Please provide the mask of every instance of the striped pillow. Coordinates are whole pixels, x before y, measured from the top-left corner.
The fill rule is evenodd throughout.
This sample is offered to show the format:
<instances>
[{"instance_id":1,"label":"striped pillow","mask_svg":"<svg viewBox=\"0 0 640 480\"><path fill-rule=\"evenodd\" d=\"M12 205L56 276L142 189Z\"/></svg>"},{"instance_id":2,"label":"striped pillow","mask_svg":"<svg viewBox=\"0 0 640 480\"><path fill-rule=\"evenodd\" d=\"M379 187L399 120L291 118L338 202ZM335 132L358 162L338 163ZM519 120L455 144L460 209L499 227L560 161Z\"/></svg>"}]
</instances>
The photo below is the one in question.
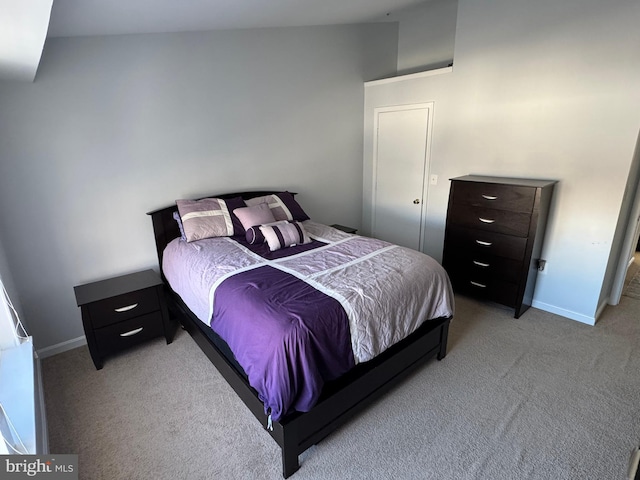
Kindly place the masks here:
<instances>
[{"instance_id":1,"label":"striped pillow","mask_svg":"<svg viewBox=\"0 0 640 480\"><path fill-rule=\"evenodd\" d=\"M245 237L247 242L252 245L257 244L265 243L266 239L260 229L261 225L257 225L247 229ZM280 221L264 224L266 226L286 224L289 222L287 221Z\"/></svg>"},{"instance_id":2,"label":"striped pillow","mask_svg":"<svg viewBox=\"0 0 640 480\"><path fill-rule=\"evenodd\" d=\"M310 218L294 198L293 194L289 192L280 192L274 194L253 198L246 201L247 206L253 206L267 202L276 221L287 220L304 221Z\"/></svg>"},{"instance_id":3,"label":"striped pillow","mask_svg":"<svg viewBox=\"0 0 640 480\"><path fill-rule=\"evenodd\" d=\"M226 200L215 198L209 198L198 200L177 200L176 202L184 230L187 242L208 238L237 235L245 232L239 220L231 213L235 208L245 207L244 201L239 197L235 198Z\"/></svg>"},{"instance_id":4,"label":"striped pillow","mask_svg":"<svg viewBox=\"0 0 640 480\"><path fill-rule=\"evenodd\" d=\"M268 244L270 251L275 251L280 249L286 247L310 243L311 241L304 228L300 222L293 222L276 225L264 225L260 226L260 230L264 236Z\"/></svg>"}]
</instances>

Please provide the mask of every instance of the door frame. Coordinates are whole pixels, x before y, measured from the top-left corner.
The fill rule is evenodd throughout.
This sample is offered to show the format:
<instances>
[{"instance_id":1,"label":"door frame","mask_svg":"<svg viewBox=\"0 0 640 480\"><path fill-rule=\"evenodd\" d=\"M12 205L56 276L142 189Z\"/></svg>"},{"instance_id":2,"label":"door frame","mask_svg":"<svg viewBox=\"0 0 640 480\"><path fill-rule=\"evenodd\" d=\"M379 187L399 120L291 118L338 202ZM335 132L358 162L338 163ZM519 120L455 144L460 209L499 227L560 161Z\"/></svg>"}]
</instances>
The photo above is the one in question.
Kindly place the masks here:
<instances>
[{"instance_id":1,"label":"door frame","mask_svg":"<svg viewBox=\"0 0 640 480\"><path fill-rule=\"evenodd\" d=\"M432 135L433 125L434 102L419 103L395 105L374 108L373 136L372 183L371 234L375 237L376 226L377 190L378 142L379 114L398 111L417 110L422 109L427 110L427 128L421 198L421 207L419 237L418 242L420 252L424 252L424 243L426 232L427 201L430 172Z\"/></svg>"},{"instance_id":2,"label":"door frame","mask_svg":"<svg viewBox=\"0 0 640 480\"><path fill-rule=\"evenodd\" d=\"M614 276L608 300L608 305L619 305L624 287L624 283L628 269L630 265L640 237L640 131L638 135L629 175L628 180L627 190L632 190L632 197L628 209L628 213L622 211L621 215L628 215L627 221L619 256L617 260L617 267Z\"/></svg>"}]
</instances>

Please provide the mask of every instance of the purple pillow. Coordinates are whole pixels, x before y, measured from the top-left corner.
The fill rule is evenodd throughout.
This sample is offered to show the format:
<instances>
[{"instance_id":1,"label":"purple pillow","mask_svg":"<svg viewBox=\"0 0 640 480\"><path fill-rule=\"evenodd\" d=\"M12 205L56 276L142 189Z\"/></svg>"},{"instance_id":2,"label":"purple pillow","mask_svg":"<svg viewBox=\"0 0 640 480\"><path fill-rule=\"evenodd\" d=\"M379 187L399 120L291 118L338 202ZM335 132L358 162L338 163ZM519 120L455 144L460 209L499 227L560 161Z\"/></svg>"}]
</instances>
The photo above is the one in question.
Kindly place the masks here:
<instances>
[{"instance_id":1,"label":"purple pillow","mask_svg":"<svg viewBox=\"0 0 640 480\"><path fill-rule=\"evenodd\" d=\"M272 223L276 220L268 204L262 203L257 205L239 208L233 210L234 215L239 219L245 231L254 226L265 224Z\"/></svg>"},{"instance_id":2,"label":"purple pillow","mask_svg":"<svg viewBox=\"0 0 640 480\"><path fill-rule=\"evenodd\" d=\"M283 192L277 193L275 195L280 198L291 214L293 220L302 221L309 220L310 218L294 198L294 195L287 191Z\"/></svg>"},{"instance_id":3,"label":"purple pillow","mask_svg":"<svg viewBox=\"0 0 640 480\"><path fill-rule=\"evenodd\" d=\"M181 234L181 238L186 241L186 234L185 234L183 225L178 211L174 211L173 213L173 217L174 219L177 223Z\"/></svg>"},{"instance_id":4,"label":"purple pillow","mask_svg":"<svg viewBox=\"0 0 640 480\"><path fill-rule=\"evenodd\" d=\"M239 220L232 213L233 210L244 206L244 201L240 196L230 199L208 198L197 200L176 200L179 214L183 227L187 242L190 242L202 239L215 237L239 235L245 232Z\"/></svg>"},{"instance_id":5,"label":"purple pillow","mask_svg":"<svg viewBox=\"0 0 640 480\"><path fill-rule=\"evenodd\" d=\"M306 214L302 208L294 198L293 194L289 192L280 192L265 196L257 197L247 200L246 203L249 206L254 206L260 204L268 204L276 221L286 220L293 221L300 221L309 220L310 217Z\"/></svg>"},{"instance_id":6,"label":"purple pillow","mask_svg":"<svg viewBox=\"0 0 640 480\"><path fill-rule=\"evenodd\" d=\"M268 226L284 224L288 223L288 221L279 221L264 225L259 225L253 226L247 229L245 238L248 243L253 245L254 244L259 244L267 242L261 230L260 226Z\"/></svg>"}]
</instances>

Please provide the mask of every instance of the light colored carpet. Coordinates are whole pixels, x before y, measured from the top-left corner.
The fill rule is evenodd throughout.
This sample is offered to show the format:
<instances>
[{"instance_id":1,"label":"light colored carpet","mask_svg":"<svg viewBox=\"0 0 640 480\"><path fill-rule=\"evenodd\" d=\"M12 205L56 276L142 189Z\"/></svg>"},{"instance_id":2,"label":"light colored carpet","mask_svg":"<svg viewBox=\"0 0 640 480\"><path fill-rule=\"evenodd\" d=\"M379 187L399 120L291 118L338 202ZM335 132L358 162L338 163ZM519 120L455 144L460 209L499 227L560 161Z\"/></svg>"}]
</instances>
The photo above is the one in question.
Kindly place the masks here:
<instances>
[{"instance_id":1,"label":"light colored carpet","mask_svg":"<svg viewBox=\"0 0 640 480\"><path fill-rule=\"evenodd\" d=\"M636 299L640 299L640 253L636 252L634 255L634 262L630 266L627 273L622 294Z\"/></svg>"},{"instance_id":2,"label":"light colored carpet","mask_svg":"<svg viewBox=\"0 0 640 480\"><path fill-rule=\"evenodd\" d=\"M360 415L301 456L301 468L292 479L427 479L450 480L481 479L597 480L624 479L631 450L640 440L640 301L625 296L617 307L608 307L596 326L588 326L531 308L517 321L508 309L457 296L456 315L451 325L448 356L441 362L433 360ZM103 370L95 371L86 348L80 348L43 360L43 367L51 453L79 453L81 479L281 479L280 450L186 333L180 330L175 341L168 347L161 338L107 361Z\"/></svg>"}]
</instances>

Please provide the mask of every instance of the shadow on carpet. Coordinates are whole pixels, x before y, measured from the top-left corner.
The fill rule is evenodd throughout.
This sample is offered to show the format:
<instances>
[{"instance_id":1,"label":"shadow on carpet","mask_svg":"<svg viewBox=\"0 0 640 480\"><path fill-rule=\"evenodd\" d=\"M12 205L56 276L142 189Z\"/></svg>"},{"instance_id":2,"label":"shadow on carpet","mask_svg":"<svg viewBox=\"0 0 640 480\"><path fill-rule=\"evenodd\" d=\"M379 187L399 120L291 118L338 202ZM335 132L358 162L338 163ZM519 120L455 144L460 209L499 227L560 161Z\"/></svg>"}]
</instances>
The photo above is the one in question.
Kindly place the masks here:
<instances>
[{"instance_id":1,"label":"shadow on carpet","mask_svg":"<svg viewBox=\"0 0 640 480\"><path fill-rule=\"evenodd\" d=\"M637 299L640 299L640 267L632 277L628 284L624 287L622 295Z\"/></svg>"}]
</instances>

